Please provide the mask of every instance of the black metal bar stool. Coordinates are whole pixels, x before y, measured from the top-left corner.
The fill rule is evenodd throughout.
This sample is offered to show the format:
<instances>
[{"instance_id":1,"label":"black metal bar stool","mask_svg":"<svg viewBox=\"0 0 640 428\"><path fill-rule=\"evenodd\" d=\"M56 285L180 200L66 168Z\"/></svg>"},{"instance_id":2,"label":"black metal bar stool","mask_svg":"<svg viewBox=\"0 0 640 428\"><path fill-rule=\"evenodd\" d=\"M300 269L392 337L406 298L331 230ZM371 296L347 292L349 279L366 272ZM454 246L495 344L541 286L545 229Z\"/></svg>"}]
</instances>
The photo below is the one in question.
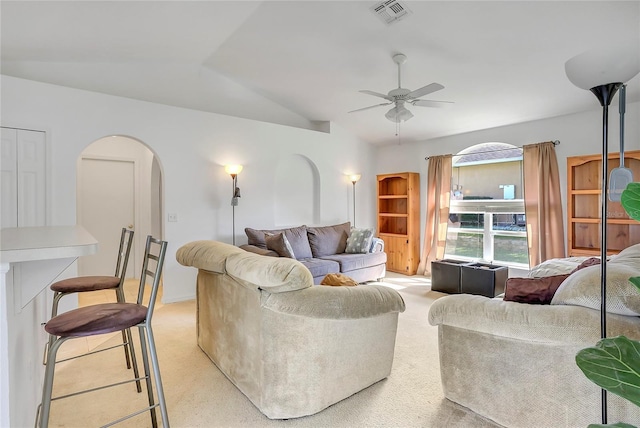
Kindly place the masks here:
<instances>
[{"instance_id":1,"label":"black metal bar stool","mask_svg":"<svg viewBox=\"0 0 640 428\"><path fill-rule=\"evenodd\" d=\"M163 427L169 427L169 423L151 322L159 287L167 243L148 236L147 238L137 299L137 303L118 302L93 305L69 311L52 318L43 328L54 338L48 351L42 397L42 401L38 408L37 417L40 427L47 427L48 425L52 401L123 384L129 382L145 380L149 405L141 410L125 416L105 425L110 426L149 410L153 428L157 427L156 407L160 408ZM145 376L136 378L52 398L52 393L57 351L62 344L69 339L127 330L136 326L139 330L141 351ZM149 364L150 358L158 402L155 404ZM145 307L145 291L148 276L152 285Z\"/></svg>"},{"instance_id":2,"label":"black metal bar stool","mask_svg":"<svg viewBox=\"0 0 640 428\"><path fill-rule=\"evenodd\" d=\"M118 253L116 260L115 274L112 276L83 276L70 278L53 283L50 288L54 293L51 318L57 317L59 301L65 296L70 294L104 290L114 290L116 295L117 302L125 302L124 285L128 263L133 241L134 231L122 227ZM122 331L122 344L115 346L124 348L127 369L131 368L131 361L134 350L130 330ZM51 335L43 358L43 364L46 364L47 358L47 354L55 338ZM139 377L138 369L136 364L134 364L134 376ZM141 387L139 382L137 382L137 390L141 393Z\"/></svg>"}]
</instances>

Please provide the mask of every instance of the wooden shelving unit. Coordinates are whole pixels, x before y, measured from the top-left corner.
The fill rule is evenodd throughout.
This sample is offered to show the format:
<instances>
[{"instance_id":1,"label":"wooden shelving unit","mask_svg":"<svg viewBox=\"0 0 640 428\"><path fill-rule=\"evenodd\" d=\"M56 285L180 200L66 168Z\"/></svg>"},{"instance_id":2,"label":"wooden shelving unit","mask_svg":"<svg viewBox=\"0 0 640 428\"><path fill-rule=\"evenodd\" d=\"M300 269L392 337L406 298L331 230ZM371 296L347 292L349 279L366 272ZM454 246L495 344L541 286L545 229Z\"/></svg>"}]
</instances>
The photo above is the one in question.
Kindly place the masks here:
<instances>
[{"instance_id":1,"label":"wooden shelving unit","mask_svg":"<svg viewBox=\"0 0 640 428\"><path fill-rule=\"evenodd\" d=\"M601 155L567 157L567 208L568 218L567 227L569 256L597 256L601 254L600 243L600 231L602 170ZM640 242L640 223L630 218L619 202L608 201L607 230L607 254L616 254L626 247ZM640 181L640 151L625 152L625 166L633 171L634 181ZM608 166L609 172L619 166L619 153L610 153L608 157Z\"/></svg>"},{"instance_id":2,"label":"wooden shelving unit","mask_svg":"<svg viewBox=\"0 0 640 428\"><path fill-rule=\"evenodd\" d=\"M420 202L419 196L420 188L419 173L405 172L390 174L378 175L377 204L378 219L377 224L377 234L385 243L385 251L387 255L387 270L413 276L416 272L419 261L420 223L419 225Z\"/></svg>"}]
</instances>

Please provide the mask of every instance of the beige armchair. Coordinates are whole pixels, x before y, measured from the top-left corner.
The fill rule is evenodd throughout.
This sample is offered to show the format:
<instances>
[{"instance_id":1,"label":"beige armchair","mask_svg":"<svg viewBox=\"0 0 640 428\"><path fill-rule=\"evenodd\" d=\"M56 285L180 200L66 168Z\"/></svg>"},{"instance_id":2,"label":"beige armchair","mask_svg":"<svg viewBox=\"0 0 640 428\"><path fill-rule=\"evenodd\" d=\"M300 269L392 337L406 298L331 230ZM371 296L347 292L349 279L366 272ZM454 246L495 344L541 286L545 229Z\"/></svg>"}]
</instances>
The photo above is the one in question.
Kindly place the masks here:
<instances>
[{"instance_id":1,"label":"beige armchair","mask_svg":"<svg viewBox=\"0 0 640 428\"><path fill-rule=\"evenodd\" d=\"M600 388L587 379L576 365L575 356L580 349L596 345L600 337L600 266L590 266L570 275L557 290L550 305L529 304L471 295L451 295L439 299L430 307L429 322L438 327L440 363L443 391L447 398L507 427L554 427L585 427L591 423L600 423ZM610 337L621 335L640 341L640 294L627 279L640 274L640 244L623 251L608 262L607 287L607 330ZM640 408L619 396L608 394L609 423L622 422L640 425ZM558 259L539 265L533 272L553 275L570 272L581 260Z\"/></svg>"},{"instance_id":2,"label":"beige armchair","mask_svg":"<svg viewBox=\"0 0 640 428\"><path fill-rule=\"evenodd\" d=\"M402 298L395 290L379 285L362 285L351 287L314 286L312 274L298 261L286 258L264 257L223 243L212 241L197 241L185 245L177 251L178 263L198 268L197 287L197 314L198 344L222 372L268 417L274 420L312 415L390 375L393 360L398 316L405 308Z\"/></svg>"}]
</instances>

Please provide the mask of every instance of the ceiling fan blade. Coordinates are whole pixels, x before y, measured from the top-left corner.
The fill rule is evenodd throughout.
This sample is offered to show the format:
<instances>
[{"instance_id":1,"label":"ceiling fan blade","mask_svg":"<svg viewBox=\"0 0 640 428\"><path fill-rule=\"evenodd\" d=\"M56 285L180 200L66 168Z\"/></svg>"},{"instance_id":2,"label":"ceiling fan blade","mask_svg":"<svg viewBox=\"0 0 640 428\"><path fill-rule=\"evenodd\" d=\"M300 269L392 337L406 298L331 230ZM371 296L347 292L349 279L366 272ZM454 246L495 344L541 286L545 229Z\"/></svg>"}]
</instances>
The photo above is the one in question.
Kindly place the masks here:
<instances>
[{"instance_id":1,"label":"ceiling fan blade","mask_svg":"<svg viewBox=\"0 0 640 428\"><path fill-rule=\"evenodd\" d=\"M444 89L443 85L436 83L432 83L428 85L410 92L407 96L408 99L413 99L418 98L431 93L435 92L439 90Z\"/></svg>"},{"instance_id":2,"label":"ceiling fan blade","mask_svg":"<svg viewBox=\"0 0 640 428\"><path fill-rule=\"evenodd\" d=\"M366 90L360 90L359 92L375 96L380 97L386 99L390 101L394 101L393 97L387 95L372 91Z\"/></svg>"},{"instance_id":3,"label":"ceiling fan blade","mask_svg":"<svg viewBox=\"0 0 640 428\"><path fill-rule=\"evenodd\" d=\"M384 106L394 104L391 102L387 103L383 103L375 105L362 108L350 111L347 113L350 113L362 111L374 108L381 106Z\"/></svg>"},{"instance_id":4,"label":"ceiling fan blade","mask_svg":"<svg viewBox=\"0 0 640 428\"><path fill-rule=\"evenodd\" d=\"M447 101L423 100L413 100L415 101L411 101L411 104L415 106L441 108L449 107L450 105L454 103L455 102Z\"/></svg>"}]
</instances>

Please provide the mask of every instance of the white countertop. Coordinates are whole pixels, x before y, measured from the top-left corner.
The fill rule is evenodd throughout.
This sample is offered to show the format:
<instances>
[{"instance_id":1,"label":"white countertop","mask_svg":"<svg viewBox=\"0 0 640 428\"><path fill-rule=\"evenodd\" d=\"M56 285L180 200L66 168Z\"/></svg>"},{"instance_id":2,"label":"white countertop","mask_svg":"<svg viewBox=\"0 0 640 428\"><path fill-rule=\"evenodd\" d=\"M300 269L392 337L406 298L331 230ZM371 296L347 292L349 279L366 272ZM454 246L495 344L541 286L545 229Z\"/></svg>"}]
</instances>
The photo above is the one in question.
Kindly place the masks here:
<instances>
[{"instance_id":1,"label":"white countertop","mask_svg":"<svg viewBox=\"0 0 640 428\"><path fill-rule=\"evenodd\" d=\"M97 251L98 243L95 238L86 231L82 226L76 225L72 226L53 226L10 228L4 228L0 230L0 262L9 263L83 256L93 254Z\"/></svg>"}]
</instances>

